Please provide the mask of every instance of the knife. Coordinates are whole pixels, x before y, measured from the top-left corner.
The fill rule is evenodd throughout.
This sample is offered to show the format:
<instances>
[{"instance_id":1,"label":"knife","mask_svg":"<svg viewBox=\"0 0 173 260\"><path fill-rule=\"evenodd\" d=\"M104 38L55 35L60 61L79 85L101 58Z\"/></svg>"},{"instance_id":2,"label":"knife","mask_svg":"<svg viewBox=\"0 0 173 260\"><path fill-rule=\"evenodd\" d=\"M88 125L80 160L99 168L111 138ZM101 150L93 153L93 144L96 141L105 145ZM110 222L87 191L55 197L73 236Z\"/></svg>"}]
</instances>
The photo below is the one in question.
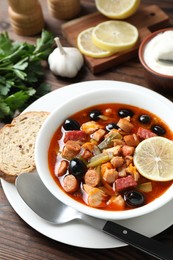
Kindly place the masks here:
<instances>
[{"instance_id":1,"label":"knife","mask_svg":"<svg viewBox=\"0 0 173 260\"><path fill-rule=\"evenodd\" d=\"M85 218L83 215L82 220L83 220L94 227L113 237L126 243L127 244L132 246L156 258L156 259L165 260L173 260L173 249L166 245L152 238L147 237L141 234L123 226L114 222L102 220L103 219L98 219L85 215Z\"/></svg>"}]
</instances>

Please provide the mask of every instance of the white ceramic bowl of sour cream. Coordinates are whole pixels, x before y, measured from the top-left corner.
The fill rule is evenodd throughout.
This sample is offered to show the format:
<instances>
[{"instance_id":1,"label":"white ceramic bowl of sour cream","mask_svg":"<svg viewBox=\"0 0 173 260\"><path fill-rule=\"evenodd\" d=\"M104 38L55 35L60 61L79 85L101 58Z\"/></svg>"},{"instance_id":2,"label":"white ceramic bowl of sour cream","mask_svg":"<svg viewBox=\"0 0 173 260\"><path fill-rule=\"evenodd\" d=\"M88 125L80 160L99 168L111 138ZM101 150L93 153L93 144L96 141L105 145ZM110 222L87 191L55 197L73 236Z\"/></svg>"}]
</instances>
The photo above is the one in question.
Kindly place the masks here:
<instances>
[{"instance_id":1,"label":"white ceramic bowl of sour cream","mask_svg":"<svg viewBox=\"0 0 173 260\"><path fill-rule=\"evenodd\" d=\"M139 59L145 70L145 78L149 86L155 90L161 92L172 92L173 86L173 28L165 28L167 29L162 29L155 32L146 37L142 42L139 48Z\"/></svg>"}]
</instances>

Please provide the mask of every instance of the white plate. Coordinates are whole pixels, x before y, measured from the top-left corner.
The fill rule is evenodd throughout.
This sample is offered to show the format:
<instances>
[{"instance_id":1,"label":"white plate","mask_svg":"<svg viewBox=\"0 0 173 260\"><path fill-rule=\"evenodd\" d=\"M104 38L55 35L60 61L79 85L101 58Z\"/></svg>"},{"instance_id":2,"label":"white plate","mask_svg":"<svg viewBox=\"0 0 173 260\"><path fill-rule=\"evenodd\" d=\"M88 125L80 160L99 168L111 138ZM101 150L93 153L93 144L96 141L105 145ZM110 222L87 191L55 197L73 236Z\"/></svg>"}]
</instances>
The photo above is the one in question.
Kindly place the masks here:
<instances>
[{"instance_id":1,"label":"white plate","mask_svg":"<svg viewBox=\"0 0 173 260\"><path fill-rule=\"evenodd\" d=\"M68 224L58 225L51 224L37 216L24 202L19 195L14 185L9 183L2 179L1 181L4 192L9 202L19 216L34 229L48 237L60 242L71 245L86 248L101 249L120 247L125 245L124 243L109 236L91 227L86 224L76 220L69 223ZM57 106L62 104L64 100L67 100L88 90L94 88L105 88L108 86L114 88L118 86L125 88L135 87L139 88L139 86L133 84L114 81L89 81L87 82L73 84L51 92L36 101L25 110L28 111L38 111L42 110L51 111ZM139 217L128 220L118 221L117 222L149 237L153 236L161 232L173 224L173 203L170 202L160 209L153 212L142 217ZM158 94L158 99L166 99ZM143 91L149 91L144 88Z\"/></svg>"}]
</instances>

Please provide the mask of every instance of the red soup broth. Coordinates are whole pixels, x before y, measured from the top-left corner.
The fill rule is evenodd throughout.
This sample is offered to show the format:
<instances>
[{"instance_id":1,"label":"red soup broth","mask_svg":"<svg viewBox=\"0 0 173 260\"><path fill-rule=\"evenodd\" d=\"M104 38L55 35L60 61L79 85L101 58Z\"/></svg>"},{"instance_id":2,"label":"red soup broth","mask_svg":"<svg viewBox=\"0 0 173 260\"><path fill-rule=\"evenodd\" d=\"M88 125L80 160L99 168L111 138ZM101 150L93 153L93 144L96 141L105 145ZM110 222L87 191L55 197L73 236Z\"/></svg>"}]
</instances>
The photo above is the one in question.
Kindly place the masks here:
<instances>
[{"instance_id":1,"label":"red soup broth","mask_svg":"<svg viewBox=\"0 0 173 260\"><path fill-rule=\"evenodd\" d=\"M90 111L98 109L105 118L96 121L106 130L106 125L113 122L117 123L120 118L118 111L124 109L129 110L133 112L133 116L130 117L130 121L134 126L131 134L136 133L139 127L152 131L152 127L155 125L161 126L165 131L165 133L161 135L173 141L173 133L165 123L164 121L154 114L146 110L134 106L123 104L109 104L102 104L87 108L68 117L75 120L77 120L81 127L82 124L92 120L89 116ZM79 189L73 193L68 193L62 188L63 177L70 173L68 172L63 176L59 177L57 175L57 169L64 158L61 157L61 153L58 152L63 150L64 144L63 138L66 131L63 127L63 122L62 125L57 129L52 138L50 144L48 152L48 161L50 172L52 176L59 187L66 193L75 200L86 205L86 200L83 190L81 183L79 185ZM145 199L143 206L154 200L163 194L171 185L173 181L160 182L148 180L140 175L139 179L138 184L149 182L151 182L152 186L152 192L143 192ZM116 211L119 210L128 210L134 207L125 204L125 206L121 207L118 205L110 203L104 203L104 205L97 207L106 210ZM148 115L151 119L149 123L145 124L139 121L139 117L142 115ZM107 184L108 188L112 187L111 188L111 193L115 191L115 186L113 182L113 184ZM105 132L108 133L108 131Z\"/></svg>"}]
</instances>

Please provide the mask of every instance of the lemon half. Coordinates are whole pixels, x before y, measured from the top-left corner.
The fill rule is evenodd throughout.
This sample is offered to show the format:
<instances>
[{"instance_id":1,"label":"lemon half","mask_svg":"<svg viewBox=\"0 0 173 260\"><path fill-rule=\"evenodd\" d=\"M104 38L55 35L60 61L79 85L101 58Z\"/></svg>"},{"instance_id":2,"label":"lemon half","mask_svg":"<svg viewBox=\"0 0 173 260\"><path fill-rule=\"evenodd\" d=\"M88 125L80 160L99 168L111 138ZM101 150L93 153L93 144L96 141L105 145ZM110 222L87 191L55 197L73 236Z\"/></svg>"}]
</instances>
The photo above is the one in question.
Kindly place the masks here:
<instances>
[{"instance_id":1,"label":"lemon half","mask_svg":"<svg viewBox=\"0 0 173 260\"><path fill-rule=\"evenodd\" d=\"M92 34L94 27L92 27L85 30L80 33L79 34L77 38L77 45L80 51L85 55L96 58L102 58L107 57L112 55L113 54L109 51L104 50L96 46L93 42L92 38Z\"/></svg>"},{"instance_id":2,"label":"lemon half","mask_svg":"<svg viewBox=\"0 0 173 260\"><path fill-rule=\"evenodd\" d=\"M92 39L94 44L98 47L102 49L113 53L127 50L133 47L136 43L138 39L138 31L136 27L131 24L127 22L121 21L114 21L110 20L110 21L103 22L94 27L92 34Z\"/></svg>"},{"instance_id":3,"label":"lemon half","mask_svg":"<svg viewBox=\"0 0 173 260\"><path fill-rule=\"evenodd\" d=\"M95 0L96 8L97 8L99 12L108 17L114 19L125 19L127 18L136 12L139 6L140 2L140 0Z\"/></svg>"},{"instance_id":4,"label":"lemon half","mask_svg":"<svg viewBox=\"0 0 173 260\"><path fill-rule=\"evenodd\" d=\"M155 136L157 137L152 137L144 140L136 147L134 157L134 164L141 175L151 180L158 181L168 181L173 179L173 141L163 137Z\"/></svg>"}]
</instances>

